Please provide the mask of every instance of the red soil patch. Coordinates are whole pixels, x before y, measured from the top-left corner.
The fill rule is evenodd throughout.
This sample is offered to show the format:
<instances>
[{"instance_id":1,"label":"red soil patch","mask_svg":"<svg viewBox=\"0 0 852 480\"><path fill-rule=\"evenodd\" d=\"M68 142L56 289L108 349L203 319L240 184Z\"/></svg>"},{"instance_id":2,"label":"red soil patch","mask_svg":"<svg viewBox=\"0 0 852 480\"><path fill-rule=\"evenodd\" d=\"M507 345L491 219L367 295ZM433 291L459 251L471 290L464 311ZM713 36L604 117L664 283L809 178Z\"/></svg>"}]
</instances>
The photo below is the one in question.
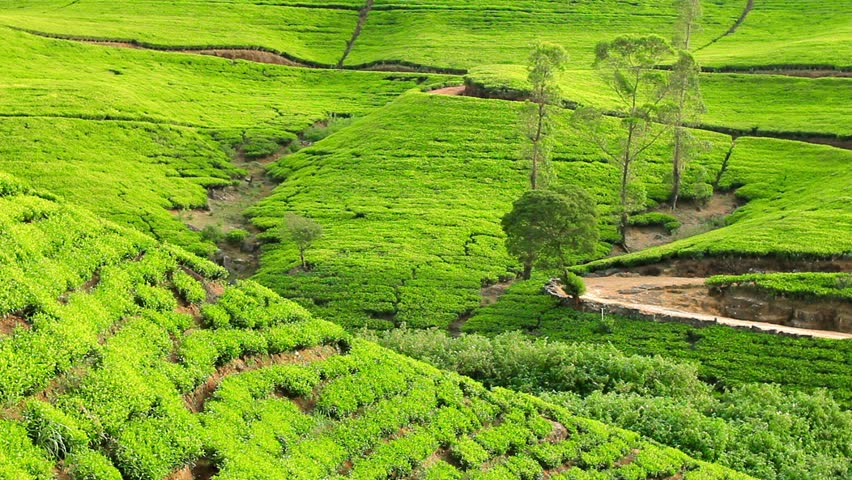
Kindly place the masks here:
<instances>
[{"instance_id":1,"label":"red soil patch","mask_svg":"<svg viewBox=\"0 0 852 480\"><path fill-rule=\"evenodd\" d=\"M441 95L456 96L460 96L465 95L467 87L463 85L461 86L457 86L447 87L430 91L429 94Z\"/></svg>"},{"instance_id":2,"label":"red soil patch","mask_svg":"<svg viewBox=\"0 0 852 480\"><path fill-rule=\"evenodd\" d=\"M27 330L31 329L31 325L23 318L14 314L10 314L0 318L0 334L5 335L12 334L16 328L19 328Z\"/></svg>"},{"instance_id":3,"label":"red soil patch","mask_svg":"<svg viewBox=\"0 0 852 480\"><path fill-rule=\"evenodd\" d=\"M196 323L199 323L201 319L201 313L198 305L192 304L187 305L181 305L176 308L176 312L179 313L186 314L192 316Z\"/></svg>"}]
</instances>

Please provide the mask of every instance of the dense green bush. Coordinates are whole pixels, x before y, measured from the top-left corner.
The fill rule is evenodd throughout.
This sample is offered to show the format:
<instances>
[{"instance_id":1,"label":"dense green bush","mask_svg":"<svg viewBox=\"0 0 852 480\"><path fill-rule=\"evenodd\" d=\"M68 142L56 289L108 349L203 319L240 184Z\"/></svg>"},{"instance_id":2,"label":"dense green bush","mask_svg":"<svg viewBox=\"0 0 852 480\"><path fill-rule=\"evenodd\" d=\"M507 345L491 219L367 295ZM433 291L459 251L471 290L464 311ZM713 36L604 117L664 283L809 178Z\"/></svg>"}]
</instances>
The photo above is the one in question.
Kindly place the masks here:
<instances>
[{"instance_id":1,"label":"dense green bush","mask_svg":"<svg viewBox=\"0 0 852 480\"><path fill-rule=\"evenodd\" d=\"M86 450L76 451L67 457L65 462L68 467L69 474L73 480L122 480L121 474L105 456L93 450L85 449Z\"/></svg>"},{"instance_id":2,"label":"dense green bush","mask_svg":"<svg viewBox=\"0 0 852 480\"><path fill-rule=\"evenodd\" d=\"M833 299L847 301L852 301L852 274L848 273L762 273L760 274L734 275L726 275L714 276L707 279L706 284L713 287L724 287L734 285L742 285L754 287L774 295L788 296L807 299Z\"/></svg>"},{"instance_id":3,"label":"dense green bush","mask_svg":"<svg viewBox=\"0 0 852 480\"><path fill-rule=\"evenodd\" d=\"M193 304L200 304L205 301L207 295L204 287L202 283L183 271L177 271L172 274L172 283L178 292L186 302Z\"/></svg>"},{"instance_id":4,"label":"dense green bush","mask_svg":"<svg viewBox=\"0 0 852 480\"><path fill-rule=\"evenodd\" d=\"M403 328L379 333L364 332L368 338L394 350L443 368L461 373L489 385L498 386L529 392L556 391L571 391L586 395L596 391L632 392L647 395L688 397L705 393L710 389L699 380L694 366L654 357L624 355L613 347L554 342L544 339L532 340L520 333L508 333L492 338L475 335L464 335L456 339L439 330L413 330Z\"/></svg>"},{"instance_id":5,"label":"dense green bush","mask_svg":"<svg viewBox=\"0 0 852 480\"><path fill-rule=\"evenodd\" d=\"M239 245L243 243L249 235L249 232L243 229L232 229L227 232L224 237L226 241L230 244L235 245Z\"/></svg>"},{"instance_id":6,"label":"dense green bush","mask_svg":"<svg viewBox=\"0 0 852 480\"><path fill-rule=\"evenodd\" d=\"M852 428L852 412L843 409L824 391L808 394L800 392L789 394L776 385L749 384L716 395L709 386L701 382L694 367L667 360L625 355L608 346L595 346L531 340L517 333L502 334L490 339L474 335L451 338L443 332L400 329L367 336L386 346L434 365L477 378L487 385L504 386L538 394L548 401L565 406L571 411L634 431L700 459L720 463L768 480L843 478L852 472L847 461L852 447L847 440ZM668 457L652 458L642 457L633 468L642 467L635 478L666 477L675 474L681 464ZM586 466L601 466L623 456L628 443L619 443L610 441L582 454L580 460ZM499 442L525 438L523 432L514 431L507 435L484 434L475 438L481 445L498 453L510 447ZM566 461L560 452L544 445L532 450L543 465L557 465ZM475 455L476 449L469 442L455 446L456 459L464 464L466 456ZM504 429L512 429L511 423L504 423Z\"/></svg>"},{"instance_id":7,"label":"dense green bush","mask_svg":"<svg viewBox=\"0 0 852 480\"><path fill-rule=\"evenodd\" d=\"M680 227L681 223L674 215L660 212L649 212L632 216L629 221L631 225L638 226L647 226L658 225L664 227L668 233L672 233Z\"/></svg>"}]
</instances>

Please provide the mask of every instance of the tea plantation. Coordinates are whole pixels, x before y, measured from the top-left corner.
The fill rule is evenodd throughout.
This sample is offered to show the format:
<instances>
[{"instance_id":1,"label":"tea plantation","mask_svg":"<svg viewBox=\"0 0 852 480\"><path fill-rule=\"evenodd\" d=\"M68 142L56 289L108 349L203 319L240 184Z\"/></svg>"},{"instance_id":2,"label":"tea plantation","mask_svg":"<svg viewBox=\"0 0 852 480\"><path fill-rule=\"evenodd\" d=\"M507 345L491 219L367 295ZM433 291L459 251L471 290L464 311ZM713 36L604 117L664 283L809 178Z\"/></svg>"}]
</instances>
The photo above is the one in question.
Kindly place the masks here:
<instances>
[{"instance_id":1,"label":"tea plantation","mask_svg":"<svg viewBox=\"0 0 852 480\"><path fill-rule=\"evenodd\" d=\"M5 478L163 478L184 469L194 475L204 468L222 478L381 478L416 475L426 478L534 478L618 477L653 478L678 475L695 478L748 478L642 439L636 434L573 416L567 410L528 396L501 389L489 390L464 377L443 372L350 336L339 326L316 318L297 305L252 282L224 285L221 269L178 248L164 246L148 237L56 200L6 175L0 178L3 271L0 305L4 331L0 345L0 398L3 408L0 423L0 473Z\"/></svg>"},{"instance_id":2,"label":"tea plantation","mask_svg":"<svg viewBox=\"0 0 852 480\"><path fill-rule=\"evenodd\" d=\"M140 480L293 479L825 480L852 476L852 341L792 336L582 312L542 292L545 282L568 271L536 267L530 280L507 248L501 220L530 186L530 160L528 59L537 41L565 48L569 60L554 78L561 95L543 124L555 184L583 188L596 203L598 241L566 267L578 275L682 274L684 264L702 288L738 286L798 302L849 303L852 256L852 0L688 0L404 0L0 0L0 364L0 479ZM692 157L683 173L679 210L671 212L673 142L664 103L650 108L649 132L663 132L625 175L578 120L581 106L601 109L600 133L612 142L638 116L624 120L624 99L594 65L599 42L657 34L669 41L685 4L703 7L689 41L706 110L686 123ZM645 239L620 242L620 179L626 178L638 203L630 229ZM296 215L322 235L303 244L287 222ZM650 68L649 78L673 79L675 57L670 54Z\"/></svg>"}]
</instances>

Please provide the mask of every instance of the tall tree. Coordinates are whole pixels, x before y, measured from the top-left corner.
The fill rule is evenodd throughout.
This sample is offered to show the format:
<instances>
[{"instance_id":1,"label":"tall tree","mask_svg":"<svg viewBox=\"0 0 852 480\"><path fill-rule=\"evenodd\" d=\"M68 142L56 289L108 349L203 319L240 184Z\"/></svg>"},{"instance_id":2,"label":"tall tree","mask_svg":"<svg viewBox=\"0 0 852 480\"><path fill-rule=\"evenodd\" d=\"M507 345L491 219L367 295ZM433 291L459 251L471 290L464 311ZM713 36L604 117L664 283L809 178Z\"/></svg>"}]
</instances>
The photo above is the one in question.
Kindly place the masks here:
<instances>
[{"instance_id":1,"label":"tall tree","mask_svg":"<svg viewBox=\"0 0 852 480\"><path fill-rule=\"evenodd\" d=\"M529 279L535 265L565 270L565 266L576 262L593 252L598 239L596 208L595 202L585 191L578 187L561 187L554 190L529 190L513 204L513 209L502 218L503 229L507 236L506 243L508 252L517 257L523 265L523 279Z\"/></svg>"},{"instance_id":2,"label":"tall tree","mask_svg":"<svg viewBox=\"0 0 852 480\"><path fill-rule=\"evenodd\" d=\"M670 197L672 210L676 209L680 194L683 174L690 159L698 144L686 127L687 123L696 122L705 109L701 94L699 81L700 67L693 56L689 53L692 35L699 27L698 21L702 14L701 0L676 0L675 4L678 14L673 39L673 43L678 50L678 58L672 69L670 80L670 93L673 100L673 108L671 114L671 121L673 128L672 189Z\"/></svg>"},{"instance_id":3,"label":"tall tree","mask_svg":"<svg viewBox=\"0 0 852 480\"><path fill-rule=\"evenodd\" d=\"M678 49L689 51L690 49L692 35L700 28L699 20L703 14L701 0L675 0L674 5L678 15L675 26L675 33L673 39L673 46Z\"/></svg>"},{"instance_id":4,"label":"tall tree","mask_svg":"<svg viewBox=\"0 0 852 480\"><path fill-rule=\"evenodd\" d=\"M643 155L667 131L667 126L660 122L663 102L667 95L667 74L655 67L674 52L666 40L656 35L643 36L621 36L610 42L602 42L597 45L594 65L607 85L615 92L619 104L616 116L621 117L620 126L615 135L599 109L584 106L573 114L574 123L589 136L609 160L619 168L619 204L618 208L620 243L626 248L626 231L630 213L643 207L644 199L635 193L642 190L633 183L636 168Z\"/></svg>"},{"instance_id":5,"label":"tall tree","mask_svg":"<svg viewBox=\"0 0 852 480\"><path fill-rule=\"evenodd\" d=\"M295 244L299 251L301 266L303 270L308 270L309 266L305 255L307 250L312 244L322 236L322 227L316 222L309 218L294 214L287 214L284 219L280 232L282 240L291 242Z\"/></svg>"},{"instance_id":6,"label":"tall tree","mask_svg":"<svg viewBox=\"0 0 852 480\"><path fill-rule=\"evenodd\" d=\"M551 126L550 109L561 102L561 92L558 83L558 74L563 71L569 57L562 46L546 42L539 42L534 47L528 61L528 81L531 86L530 97L522 112L523 133L529 142L524 154L525 158L531 162L530 185L533 190L545 186L552 177L549 152L548 137Z\"/></svg>"},{"instance_id":7,"label":"tall tree","mask_svg":"<svg viewBox=\"0 0 852 480\"><path fill-rule=\"evenodd\" d=\"M671 204L672 210L676 209L680 194L683 174L694 153L698 150L699 144L686 125L697 121L705 110L699 84L700 67L690 53L681 49L678 53L678 59L673 66L669 82L670 95L673 99L672 107L669 112L669 120L673 128L672 179Z\"/></svg>"}]
</instances>

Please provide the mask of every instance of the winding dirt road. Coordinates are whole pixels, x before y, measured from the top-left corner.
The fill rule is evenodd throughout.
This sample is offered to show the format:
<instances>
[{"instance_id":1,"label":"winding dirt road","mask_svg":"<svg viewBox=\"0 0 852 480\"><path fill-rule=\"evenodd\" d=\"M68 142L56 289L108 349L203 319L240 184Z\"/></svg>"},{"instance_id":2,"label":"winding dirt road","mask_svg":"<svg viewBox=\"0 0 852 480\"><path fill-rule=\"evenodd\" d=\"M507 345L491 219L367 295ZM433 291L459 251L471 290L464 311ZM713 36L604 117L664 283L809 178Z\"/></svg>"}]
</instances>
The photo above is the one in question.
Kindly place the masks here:
<instances>
[{"instance_id":1,"label":"winding dirt road","mask_svg":"<svg viewBox=\"0 0 852 480\"><path fill-rule=\"evenodd\" d=\"M832 331L799 328L770 323L731 318L717 315L708 304L709 295L704 284L705 278L692 278L657 276L609 276L585 278L587 293L581 297L587 305L622 309L639 315L651 317L672 317L680 319L721 324L740 328L755 329L767 332L832 339L852 339L852 334Z\"/></svg>"}]
</instances>

